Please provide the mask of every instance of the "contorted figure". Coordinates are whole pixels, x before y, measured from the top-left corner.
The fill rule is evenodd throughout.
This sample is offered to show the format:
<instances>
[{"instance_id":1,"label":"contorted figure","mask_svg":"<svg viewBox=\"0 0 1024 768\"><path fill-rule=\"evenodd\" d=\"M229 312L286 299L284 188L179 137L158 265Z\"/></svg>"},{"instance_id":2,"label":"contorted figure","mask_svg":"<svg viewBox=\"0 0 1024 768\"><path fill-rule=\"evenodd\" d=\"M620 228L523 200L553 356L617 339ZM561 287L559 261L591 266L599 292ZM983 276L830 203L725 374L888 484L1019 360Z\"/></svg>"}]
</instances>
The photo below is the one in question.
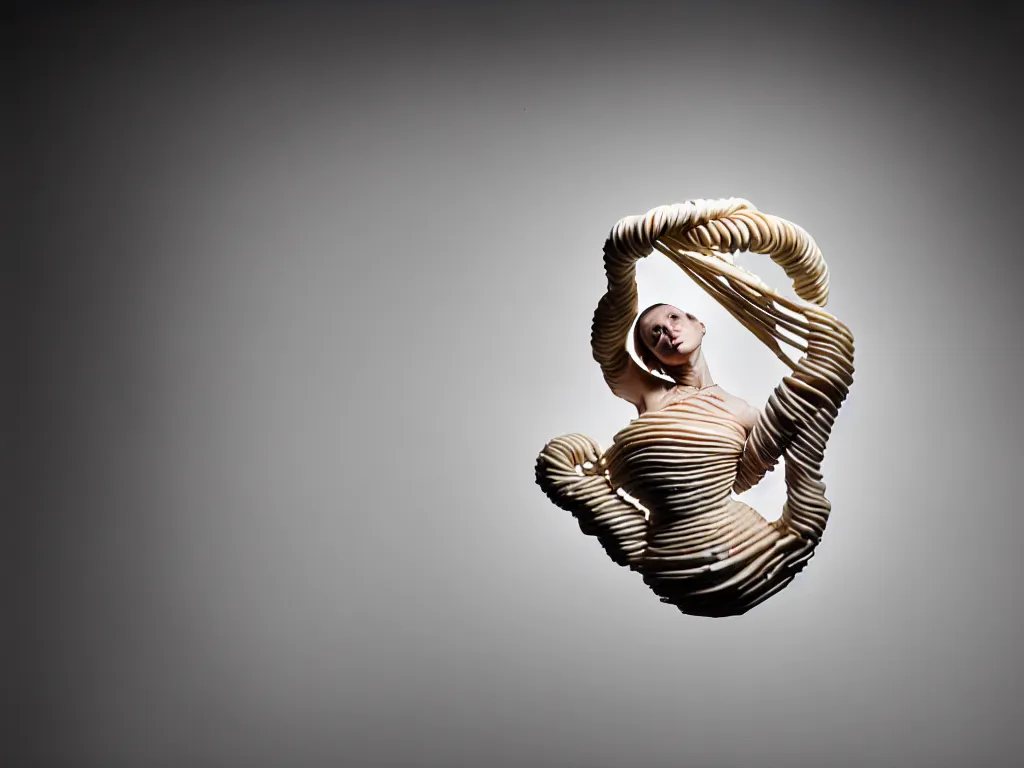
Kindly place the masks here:
<instances>
[{"instance_id":1,"label":"contorted figure","mask_svg":"<svg viewBox=\"0 0 1024 768\"><path fill-rule=\"evenodd\" d=\"M548 442L537 461L537 482L553 502L573 513L585 534L596 536L614 562L642 573L645 583L662 599L688 614L710 616L740 615L784 588L813 556L831 511L819 469L831 428L853 380L853 338L848 328L823 309L828 295L828 271L819 249L807 233L792 223L760 212L746 200L732 198L659 207L642 216L625 217L614 227L603 252L609 288L596 309L592 333L592 350L613 393L635 404L640 415L615 436L613 446L603 454L596 443L582 435L567 435ZM672 378L672 382L642 369L631 357L625 344L638 309L634 263L655 249L667 256L771 349L790 369L760 412L715 385L700 350L705 328L696 318L667 304L655 305L641 314L634 331L635 350L649 368ZM787 499L780 518L772 523L732 496L756 485L784 456ZM741 250L767 254L791 277L801 302L787 299L732 262L731 254ZM781 349L779 341L803 352L796 363ZM619 492L639 501L649 515Z\"/></svg>"}]
</instances>

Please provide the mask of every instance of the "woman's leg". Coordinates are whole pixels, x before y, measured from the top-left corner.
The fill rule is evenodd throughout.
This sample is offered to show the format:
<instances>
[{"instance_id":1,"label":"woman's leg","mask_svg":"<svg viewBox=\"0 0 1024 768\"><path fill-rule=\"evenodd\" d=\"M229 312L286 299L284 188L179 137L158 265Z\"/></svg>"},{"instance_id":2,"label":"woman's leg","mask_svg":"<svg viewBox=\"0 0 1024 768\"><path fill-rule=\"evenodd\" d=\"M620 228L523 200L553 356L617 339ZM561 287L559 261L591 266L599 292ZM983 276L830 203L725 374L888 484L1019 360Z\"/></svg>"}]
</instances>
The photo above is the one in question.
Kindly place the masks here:
<instances>
[{"instance_id":1,"label":"woman's leg","mask_svg":"<svg viewBox=\"0 0 1024 768\"><path fill-rule=\"evenodd\" d=\"M558 506L572 513L585 534L597 537L610 558L620 566L635 566L641 562L646 542L648 523L644 513L618 495L600 467L600 447L585 435L573 434L552 439L544 448L537 459L536 472L537 482L548 497Z\"/></svg>"}]
</instances>

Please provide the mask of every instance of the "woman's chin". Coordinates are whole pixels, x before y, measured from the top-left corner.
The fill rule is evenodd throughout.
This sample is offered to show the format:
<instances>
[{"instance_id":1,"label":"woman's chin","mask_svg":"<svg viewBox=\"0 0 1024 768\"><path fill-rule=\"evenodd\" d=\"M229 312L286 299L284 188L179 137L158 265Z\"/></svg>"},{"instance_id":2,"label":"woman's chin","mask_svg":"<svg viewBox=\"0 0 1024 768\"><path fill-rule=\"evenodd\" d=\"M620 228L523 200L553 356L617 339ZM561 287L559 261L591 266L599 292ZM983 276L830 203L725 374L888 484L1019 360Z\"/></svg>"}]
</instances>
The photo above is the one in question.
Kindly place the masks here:
<instances>
[{"instance_id":1,"label":"woman's chin","mask_svg":"<svg viewBox=\"0 0 1024 768\"><path fill-rule=\"evenodd\" d=\"M693 350L680 350L672 355L668 355L663 358L660 358L663 365L666 366L677 367L689 363Z\"/></svg>"}]
</instances>

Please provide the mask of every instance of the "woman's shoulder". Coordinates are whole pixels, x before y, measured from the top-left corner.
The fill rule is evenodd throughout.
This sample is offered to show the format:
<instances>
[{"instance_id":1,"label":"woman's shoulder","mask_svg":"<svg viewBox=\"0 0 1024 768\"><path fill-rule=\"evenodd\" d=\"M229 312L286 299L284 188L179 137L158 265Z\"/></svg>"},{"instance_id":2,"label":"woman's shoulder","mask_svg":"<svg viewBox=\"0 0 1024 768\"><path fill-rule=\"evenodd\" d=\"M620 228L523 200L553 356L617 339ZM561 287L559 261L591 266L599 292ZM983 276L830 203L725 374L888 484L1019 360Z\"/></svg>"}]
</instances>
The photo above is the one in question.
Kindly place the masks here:
<instances>
[{"instance_id":1,"label":"woman's shoulder","mask_svg":"<svg viewBox=\"0 0 1024 768\"><path fill-rule=\"evenodd\" d=\"M636 405L640 416L648 412L658 411L663 409L672 402L676 393L676 389L674 384L659 377L651 377L657 379L645 391L642 396L641 402Z\"/></svg>"},{"instance_id":2,"label":"woman's shoulder","mask_svg":"<svg viewBox=\"0 0 1024 768\"><path fill-rule=\"evenodd\" d=\"M752 429L760 413L756 408L751 405L745 400L730 393L720 386L716 386L712 392L720 398L725 408L730 411L748 432Z\"/></svg>"}]
</instances>

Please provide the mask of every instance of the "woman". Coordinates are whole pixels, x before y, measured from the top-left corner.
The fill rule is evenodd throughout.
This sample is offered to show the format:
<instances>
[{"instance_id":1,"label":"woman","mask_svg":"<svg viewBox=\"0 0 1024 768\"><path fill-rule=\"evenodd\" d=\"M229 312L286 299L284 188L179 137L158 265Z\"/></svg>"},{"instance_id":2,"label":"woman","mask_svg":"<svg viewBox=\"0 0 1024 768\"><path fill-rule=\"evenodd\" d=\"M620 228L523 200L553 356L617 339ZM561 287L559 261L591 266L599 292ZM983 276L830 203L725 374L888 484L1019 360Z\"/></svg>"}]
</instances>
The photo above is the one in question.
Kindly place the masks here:
<instances>
[{"instance_id":1,"label":"woman","mask_svg":"<svg viewBox=\"0 0 1024 768\"><path fill-rule=\"evenodd\" d=\"M552 440L538 458L537 481L552 500L575 515L585 533L598 537L612 559L637 571L661 599L692 615L720 616L742 614L785 587L812 556L830 513L819 469L831 425L852 381L853 335L833 317L812 303L825 304L829 276L820 252L806 233L788 222L761 213L745 200L729 199L668 206L618 222L604 248L609 287L594 316L592 349L612 392L637 406L639 416L615 436L613 445L603 456L595 443L578 434ZM666 254L765 343L793 369L760 412L715 384L701 351L706 328L696 317L667 303L651 306L636 319L633 345L648 371L631 359L625 343L637 309L634 262L655 248ZM787 501L780 519L772 523L732 496L756 484L782 455L786 458ZM739 249L767 253L787 271L804 303L788 301L733 264L729 255ZM779 340L805 353L796 363L781 350Z\"/></svg>"},{"instance_id":2,"label":"woman","mask_svg":"<svg viewBox=\"0 0 1024 768\"><path fill-rule=\"evenodd\" d=\"M715 383L703 356L702 343L707 328L694 315L667 304L660 304L650 306L640 314L634 327L633 344L637 354L649 370L670 377L673 381L647 374L637 366L631 366L631 375L624 381L619 381L613 392L636 405L641 416L645 412L661 410L677 400L705 391L721 400L744 428L747 434L752 429L758 412L745 401L729 394Z\"/></svg>"}]
</instances>

